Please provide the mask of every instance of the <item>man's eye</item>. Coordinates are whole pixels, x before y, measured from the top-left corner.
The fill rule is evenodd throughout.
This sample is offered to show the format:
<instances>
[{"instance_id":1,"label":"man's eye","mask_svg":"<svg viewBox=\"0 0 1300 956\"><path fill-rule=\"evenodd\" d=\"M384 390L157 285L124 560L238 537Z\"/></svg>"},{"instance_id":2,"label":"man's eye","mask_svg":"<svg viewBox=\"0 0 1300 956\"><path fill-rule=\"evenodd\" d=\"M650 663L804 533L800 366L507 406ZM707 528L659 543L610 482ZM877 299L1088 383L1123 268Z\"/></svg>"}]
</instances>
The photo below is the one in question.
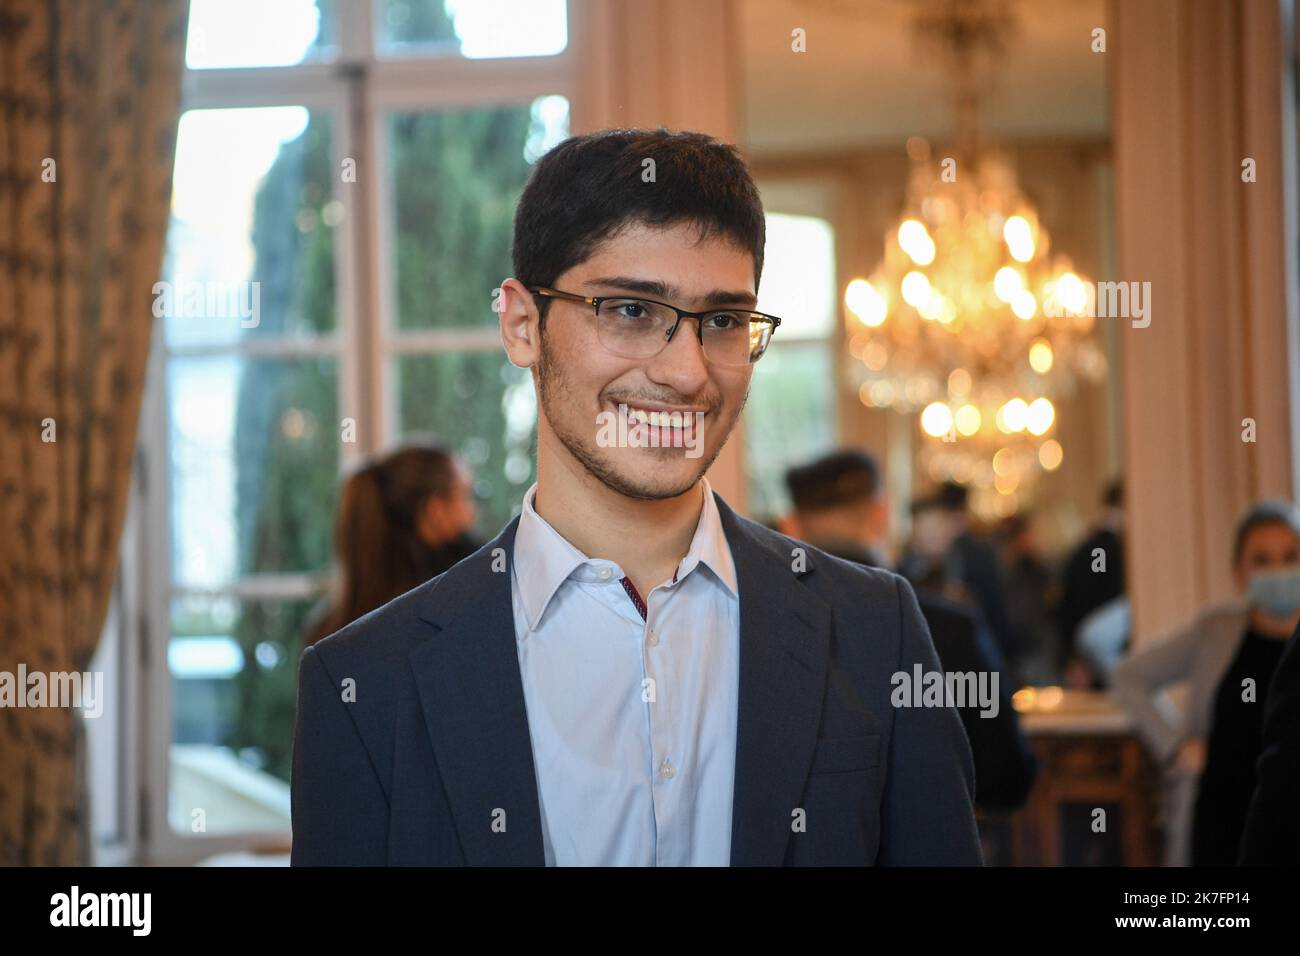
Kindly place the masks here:
<instances>
[{"instance_id":1,"label":"man's eye","mask_svg":"<svg viewBox=\"0 0 1300 956\"><path fill-rule=\"evenodd\" d=\"M739 327L743 324L743 318L739 313L723 312L710 314L707 320L709 328L720 331L725 331L732 330Z\"/></svg>"},{"instance_id":2,"label":"man's eye","mask_svg":"<svg viewBox=\"0 0 1300 956\"><path fill-rule=\"evenodd\" d=\"M649 310L645 303L633 300L616 301L608 304L610 309L618 318L635 319L646 319L649 315Z\"/></svg>"}]
</instances>

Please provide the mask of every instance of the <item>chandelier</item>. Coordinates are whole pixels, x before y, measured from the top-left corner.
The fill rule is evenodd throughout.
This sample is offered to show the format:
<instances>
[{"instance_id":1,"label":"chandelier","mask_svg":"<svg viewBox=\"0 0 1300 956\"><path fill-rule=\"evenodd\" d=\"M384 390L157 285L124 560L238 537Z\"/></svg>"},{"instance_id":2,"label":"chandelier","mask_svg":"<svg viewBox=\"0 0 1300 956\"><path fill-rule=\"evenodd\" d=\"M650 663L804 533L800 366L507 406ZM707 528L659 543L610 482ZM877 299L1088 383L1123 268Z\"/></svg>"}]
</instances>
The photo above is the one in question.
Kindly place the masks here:
<instances>
[{"instance_id":1,"label":"chandelier","mask_svg":"<svg viewBox=\"0 0 1300 956\"><path fill-rule=\"evenodd\" d=\"M870 277L850 280L844 294L850 322L848 347L862 403L918 416L921 468L933 481L954 480L970 487L972 507L985 517L1009 516L1030 495L1038 476L1061 466L1065 451L1057 435L1057 406L1082 380L1095 381L1105 376L1106 359L1093 340L1095 287L1074 269L1068 257L1055 252L1034 207L1020 189L1011 165L999 154L978 146L974 120L976 97L969 72L971 33L968 22L955 22L947 36L956 64L957 142L947 156L935 159L927 142L914 136L906 146L912 163L901 216L885 236L885 256ZM931 21L920 26L933 33L939 28Z\"/></svg>"}]
</instances>

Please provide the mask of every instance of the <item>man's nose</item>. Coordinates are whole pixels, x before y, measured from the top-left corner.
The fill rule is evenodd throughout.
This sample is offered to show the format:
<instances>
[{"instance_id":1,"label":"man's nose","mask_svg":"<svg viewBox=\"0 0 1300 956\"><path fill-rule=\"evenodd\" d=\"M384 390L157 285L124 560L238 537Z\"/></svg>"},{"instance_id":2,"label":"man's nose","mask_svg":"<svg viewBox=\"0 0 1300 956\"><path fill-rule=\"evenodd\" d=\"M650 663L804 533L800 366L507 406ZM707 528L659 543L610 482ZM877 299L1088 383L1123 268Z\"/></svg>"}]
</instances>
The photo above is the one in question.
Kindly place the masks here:
<instances>
[{"instance_id":1,"label":"man's nose","mask_svg":"<svg viewBox=\"0 0 1300 956\"><path fill-rule=\"evenodd\" d=\"M672 388L680 394L687 396L696 394L704 388L708 379L708 364L702 350L696 325L699 319L683 317L665 348L652 359L646 369L647 375L652 381Z\"/></svg>"}]
</instances>

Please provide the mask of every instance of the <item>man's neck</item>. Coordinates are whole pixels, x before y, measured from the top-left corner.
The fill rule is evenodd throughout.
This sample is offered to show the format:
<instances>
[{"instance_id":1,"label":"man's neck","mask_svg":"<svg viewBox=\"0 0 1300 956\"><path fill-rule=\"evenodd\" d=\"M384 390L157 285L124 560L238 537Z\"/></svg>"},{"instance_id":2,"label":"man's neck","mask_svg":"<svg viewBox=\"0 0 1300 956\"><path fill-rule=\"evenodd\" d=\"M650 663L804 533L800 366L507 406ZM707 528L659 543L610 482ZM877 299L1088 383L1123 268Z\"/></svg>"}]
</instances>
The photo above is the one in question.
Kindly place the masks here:
<instances>
[{"instance_id":1,"label":"man's neck","mask_svg":"<svg viewBox=\"0 0 1300 956\"><path fill-rule=\"evenodd\" d=\"M870 555L877 561L883 561L885 553L884 541L851 529L862 529L864 522L860 513L839 510L809 514L805 512L797 514L803 539L816 545L822 543L850 545Z\"/></svg>"},{"instance_id":2,"label":"man's neck","mask_svg":"<svg viewBox=\"0 0 1300 956\"><path fill-rule=\"evenodd\" d=\"M590 558L609 560L619 565L643 597L654 587L672 578L675 569L690 548L703 506L702 481L675 498L655 500L630 498L606 486L566 451L539 447L537 490L533 502L534 510L559 534Z\"/></svg>"}]
</instances>

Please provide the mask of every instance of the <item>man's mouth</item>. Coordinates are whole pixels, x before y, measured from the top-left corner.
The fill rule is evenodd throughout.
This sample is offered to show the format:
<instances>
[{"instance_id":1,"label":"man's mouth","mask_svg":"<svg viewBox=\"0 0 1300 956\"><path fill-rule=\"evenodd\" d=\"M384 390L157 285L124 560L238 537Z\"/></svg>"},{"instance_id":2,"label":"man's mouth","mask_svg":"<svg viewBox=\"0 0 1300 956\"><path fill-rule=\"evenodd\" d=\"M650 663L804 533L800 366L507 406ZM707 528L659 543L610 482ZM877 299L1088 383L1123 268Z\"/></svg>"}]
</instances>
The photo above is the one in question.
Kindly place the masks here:
<instances>
[{"instance_id":1,"label":"man's mouth","mask_svg":"<svg viewBox=\"0 0 1300 956\"><path fill-rule=\"evenodd\" d=\"M627 408L627 417L631 422L638 423L660 428L682 428L685 416L691 416L690 412L685 413L678 411L669 412L631 407Z\"/></svg>"},{"instance_id":2,"label":"man's mouth","mask_svg":"<svg viewBox=\"0 0 1300 956\"><path fill-rule=\"evenodd\" d=\"M698 442L707 412L703 409L654 405L632 405L619 402L616 406L617 412L626 421L629 433L637 431L643 439L650 438L644 445L664 447L680 447L687 443Z\"/></svg>"}]
</instances>

